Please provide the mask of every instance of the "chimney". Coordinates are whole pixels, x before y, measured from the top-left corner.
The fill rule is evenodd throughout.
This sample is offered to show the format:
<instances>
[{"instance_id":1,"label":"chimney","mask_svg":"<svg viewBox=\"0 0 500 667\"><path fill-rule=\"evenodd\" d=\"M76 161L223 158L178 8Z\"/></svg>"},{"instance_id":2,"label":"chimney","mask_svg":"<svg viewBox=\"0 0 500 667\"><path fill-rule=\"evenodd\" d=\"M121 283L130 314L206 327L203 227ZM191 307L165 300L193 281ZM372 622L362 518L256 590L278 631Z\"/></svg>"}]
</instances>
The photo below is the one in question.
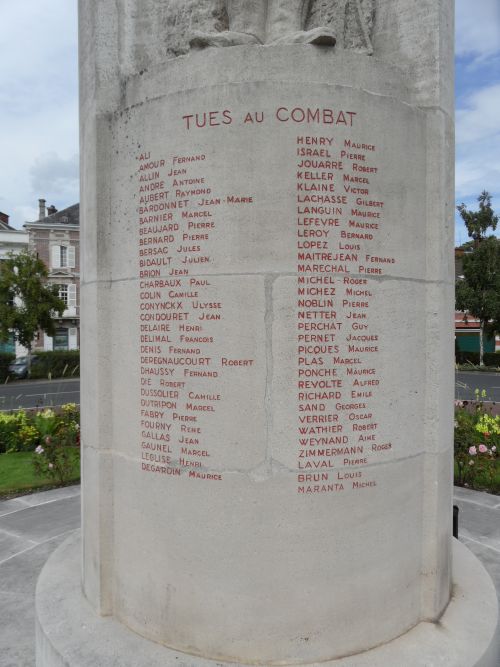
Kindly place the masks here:
<instances>
[{"instance_id":1,"label":"chimney","mask_svg":"<svg viewBox=\"0 0 500 667\"><path fill-rule=\"evenodd\" d=\"M2 222L6 224L7 226L9 223L9 215L6 214L2 212L0 212L0 222Z\"/></svg>"},{"instance_id":2,"label":"chimney","mask_svg":"<svg viewBox=\"0 0 500 667\"><path fill-rule=\"evenodd\" d=\"M47 211L47 215L49 215L49 216L54 214L57 213L57 210L55 206L53 205L52 205L48 207Z\"/></svg>"},{"instance_id":3,"label":"chimney","mask_svg":"<svg viewBox=\"0 0 500 667\"><path fill-rule=\"evenodd\" d=\"M39 220L45 219L46 215L46 206L45 208L46 200L44 199L40 199L38 200L39 204Z\"/></svg>"}]
</instances>

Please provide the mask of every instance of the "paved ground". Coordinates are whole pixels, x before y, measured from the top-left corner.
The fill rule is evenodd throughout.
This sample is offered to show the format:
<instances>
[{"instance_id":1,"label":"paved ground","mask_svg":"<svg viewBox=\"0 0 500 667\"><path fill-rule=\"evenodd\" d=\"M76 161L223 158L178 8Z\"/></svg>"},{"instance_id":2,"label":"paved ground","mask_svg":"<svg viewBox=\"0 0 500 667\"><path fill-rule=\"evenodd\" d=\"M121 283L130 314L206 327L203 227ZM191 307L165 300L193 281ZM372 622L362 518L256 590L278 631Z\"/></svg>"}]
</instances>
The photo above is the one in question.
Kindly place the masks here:
<instances>
[{"instance_id":1,"label":"paved ground","mask_svg":"<svg viewBox=\"0 0 500 667\"><path fill-rule=\"evenodd\" d=\"M80 526L79 487L73 486L0 502L0 667L34 667L34 595L36 582L39 573L50 553L73 531ZM460 506L460 519L459 526L460 538L482 561L494 580L500 597L500 497L456 488L455 502Z\"/></svg>"},{"instance_id":2,"label":"paved ground","mask_svg":"<svg viewBox=\"0 0 500 667\"><path fill-rule=\"evenodd\" d=\"M34 593L38 575L49 555L66 537L80 526L79 485L25 496L10 500L0 501L0 667L35 667L34 647Z\"/></svg>"}]
</instances>

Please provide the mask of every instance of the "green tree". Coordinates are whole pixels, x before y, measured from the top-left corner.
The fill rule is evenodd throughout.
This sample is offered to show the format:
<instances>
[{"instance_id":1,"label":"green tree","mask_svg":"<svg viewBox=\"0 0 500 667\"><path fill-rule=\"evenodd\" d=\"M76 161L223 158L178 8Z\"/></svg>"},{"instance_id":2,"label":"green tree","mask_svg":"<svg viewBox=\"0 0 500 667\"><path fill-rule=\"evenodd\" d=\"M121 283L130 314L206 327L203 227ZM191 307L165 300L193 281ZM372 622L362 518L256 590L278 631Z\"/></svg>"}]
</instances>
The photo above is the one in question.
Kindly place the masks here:
<instances>
[{"instance_id":1,"label":"green tree","mask_svg":"<svg viewBox=\"0 0 500 667\"><path fill-rule=\"evenodd\" d=\"M497 324L500 325L500 241L494 236L486 237L489 228L495 232L498 222L498 217L494 213L491 203L491 195L484 190L478 198L479 207L477 211L469 211L463 203L457 207L467 229L469 237L473 241L466 243L463 247L472 245L473 252L464 258L463 269L463 277L456 282L456 309L464 312L464 318L466 322L468 314L480 321L480 366L484 365L483 357L484 353L484 332L494 335L499 330Z\"/></svg>"},{"instance_id":2,"label":"green tree","mask_svg":"<svg viewBox=\"0 0 500 667\"><path fill-rule=\"evenodd\" d=\"M48 271L44 263L34 254L27 251L17 254L10 253L6 259L0 263L0 341L8 340L10 333L14 332L16 340L28 350L28 365L30 369L32 346L36 333L40 329L50 336L55 336L55 325L53 317L56 313L60 316L66 308L65 303L58 297L58 286L47 284Z\"/></svg>"},{"instance_id":3,"label":"green tree","mask_svg":"<svg viewBox=\"0 0 500 667\"><path fill-rule=\"evenodd\" d=\"M484 365L483 357L484 353L484 337L485 331L491 335L495 335L500 319L500 240L495 237L491 237L482 240L472 253L464 258L463 271L463 277L456 282L456 309L465 312L464 317L465 322L469 315L479 320L480 328L480 366Z\"/></svg>"},{"instance_id":4,"label":"green tree","mask_svg":"<svg viewBox=\"0 0 500 667\"><path fill-rule=\"evenodd\" d=\"M494 213L491 204L491 196L487 191L483 191L478 198L479 206L478 211L469 211L464 203L460 204L457 208L464 222L468 232L469 237L473 240L476 248L479 244L486 236L486 232L490 227L494 232L498 223L498 217Z\"/></svg>"}]
</instances>

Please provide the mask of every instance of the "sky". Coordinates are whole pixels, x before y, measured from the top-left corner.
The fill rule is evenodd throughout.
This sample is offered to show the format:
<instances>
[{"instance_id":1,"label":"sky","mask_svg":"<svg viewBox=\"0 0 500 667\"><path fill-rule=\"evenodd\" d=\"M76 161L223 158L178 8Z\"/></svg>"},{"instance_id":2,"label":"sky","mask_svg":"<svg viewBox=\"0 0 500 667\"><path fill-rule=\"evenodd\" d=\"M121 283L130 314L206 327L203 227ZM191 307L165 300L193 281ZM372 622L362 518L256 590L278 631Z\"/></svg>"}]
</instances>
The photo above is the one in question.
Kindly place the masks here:
<instances>
[{"instance_id":1,"label":"sky","mask_svg":"<svg viewBox=\"0 0 500 667\"><path fill-rule=\"evenodd\" d=\"M9 214L13 227L20 228L24 222L38 218L38 200L41 196L60 210L79 201L78 158L77 0L0 0L0 165L0 211ZM500 214L500 0L456 0L456 204L465 203L469 208L476 209L478 196L484 189L492 193L494 209ZM457 213L456 220L456 243L467 241L466 230Z\"/></svg>"}]
</instances>

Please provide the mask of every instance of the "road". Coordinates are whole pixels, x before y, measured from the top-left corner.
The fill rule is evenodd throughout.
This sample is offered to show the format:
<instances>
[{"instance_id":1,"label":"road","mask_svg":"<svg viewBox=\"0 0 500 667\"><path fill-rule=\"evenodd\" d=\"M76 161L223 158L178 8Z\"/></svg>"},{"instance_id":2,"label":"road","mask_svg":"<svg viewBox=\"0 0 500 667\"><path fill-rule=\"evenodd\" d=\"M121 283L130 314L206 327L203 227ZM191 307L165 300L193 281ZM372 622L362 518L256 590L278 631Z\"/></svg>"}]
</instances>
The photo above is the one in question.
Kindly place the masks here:
<instances>
[{"instance_id":1,"label":"road","mask_svg":"<svg viewBox=\"0 0 500 667\"><path fill-rule=\"evenodd\" d=\"M55 379L50 381L44 380L22 381L16 381L0 385L0 411L4 411L16 409L20 407L27 408L54 407L71 402L80 404L80 381L78 377L74 379Z\"/></svg>"},{"instance_id":2,"label":"road","mask_svg":"<svg viewBox=\"0 0 500 667\"><path fill-rule=\"evenodd\" d=\"M490 402L500 402L500 373L474 372L457 372L455 382L455 398L461 400L471 400L475 398L475 390L479 389L480 391L485 390L486 394L485 401Z\"/></svg>"},{"instance_id":3,"label":"road","mask_svg":"<svg viewBox=\"0 0 500 667\"><path fill-rule=\"evenodd\" d=\"M12 410L21 407L30 408L58 406L69 402L80 403L80 379L57 379L50 381L45 380L27 381L15 381L0 386L0 411ZM475 389L486 390L486 401L500 402L500 373L457 372L455 384L455 398L461 400L472 400L475 396Z\"/></svg>"}]
</instances>

